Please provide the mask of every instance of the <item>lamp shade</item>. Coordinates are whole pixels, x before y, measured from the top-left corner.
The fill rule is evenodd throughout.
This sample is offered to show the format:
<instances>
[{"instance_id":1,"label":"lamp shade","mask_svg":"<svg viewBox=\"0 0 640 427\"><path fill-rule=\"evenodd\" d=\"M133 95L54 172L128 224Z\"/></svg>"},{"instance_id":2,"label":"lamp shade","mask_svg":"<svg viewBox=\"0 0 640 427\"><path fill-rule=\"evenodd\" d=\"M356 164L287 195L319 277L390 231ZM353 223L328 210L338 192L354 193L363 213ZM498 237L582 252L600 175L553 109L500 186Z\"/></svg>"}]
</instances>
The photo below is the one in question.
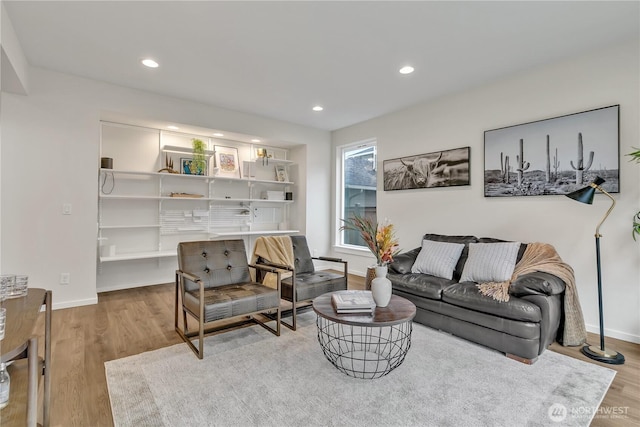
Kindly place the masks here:
<instances>
[{"instance_id":1,"label":"lamp shade","mask_svg":"<svg viewBox=\"0 0 640 427\"><path fill-rule=\"evenodd\" d=\"M599 177L595 177L597 178L588 186L582 189L566 194L566 196L582 203L588 204L592 204L597 187L601 184L605 182L605 180Z\"/></svg>"}]
</instances>

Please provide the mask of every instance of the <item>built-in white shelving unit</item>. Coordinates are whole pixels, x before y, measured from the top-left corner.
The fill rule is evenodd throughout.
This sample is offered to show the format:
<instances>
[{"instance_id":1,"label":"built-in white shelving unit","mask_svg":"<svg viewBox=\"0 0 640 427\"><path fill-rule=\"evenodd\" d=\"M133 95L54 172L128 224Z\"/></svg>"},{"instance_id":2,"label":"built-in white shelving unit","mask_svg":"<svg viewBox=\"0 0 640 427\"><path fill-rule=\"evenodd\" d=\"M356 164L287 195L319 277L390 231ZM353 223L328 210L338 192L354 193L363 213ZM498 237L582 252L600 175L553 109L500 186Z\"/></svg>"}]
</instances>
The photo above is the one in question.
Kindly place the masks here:
<instances>
[{"instance_id":1,"label":"built-in white shelving unit","mask_svg":"<svg viewBox=\"0 0 640 427\"><path fill-rule=\"evenodd\" d=\"M130 271L132 276L144 276L142 269L152 270L158 268L167 271L175 270L175 261L167 265L161 260L177 256L176 248L179 242L233 237L246 239L248 252L252 246L254 236L294 234L299 231L291 227L290 206L294 201L285 199L285 194L292 191L295 182L289 180L289 168L295 163L285 158L288 150L202 136L183 134L122 124L103 122L101 136L101 157L113 157L114 169L100 169L98 183L98 242L99 246L98 285L100 290L101 275L106 283L104 288L113 289L126 287L115 283L125 271ZM170 161L178 171L183 160L192 156L191 141L194 137L206 142L205 158L209 175L193 175L161 171ZM219 169L215 163L217 146L236 153L237 176L217 175ZM258 148L265 149L274 157L258 158ZM123 262L122 267L114 268L109 267ZM148 264L155 259L157 264ZM138 282L146 279L131 279Z\"/></svg>"}]
</instances>

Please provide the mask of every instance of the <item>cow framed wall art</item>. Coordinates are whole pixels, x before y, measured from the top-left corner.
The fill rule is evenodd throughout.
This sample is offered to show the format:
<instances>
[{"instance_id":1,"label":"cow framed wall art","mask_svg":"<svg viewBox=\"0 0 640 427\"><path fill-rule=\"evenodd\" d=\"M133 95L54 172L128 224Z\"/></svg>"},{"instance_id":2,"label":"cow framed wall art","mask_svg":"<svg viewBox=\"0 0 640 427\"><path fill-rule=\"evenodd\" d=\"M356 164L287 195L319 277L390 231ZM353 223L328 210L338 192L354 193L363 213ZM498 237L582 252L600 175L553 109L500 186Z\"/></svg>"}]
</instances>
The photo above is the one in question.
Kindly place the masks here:
<instances>
[{"instance_id":1,"label":"cow framed wall art","mask_svg":"<svg viewBox=\"0 0 640 427\"><path fill-rule=\"evenodd\" d=\"M497 197L549 195L564 195L586 186L598 176L605 180L601 187L611 193L619 193L619 104L582 112L486 131L484 135L484 197Z\"/></svg>"},{"instance_id":2,"label":"cow framed wall art","mask_svg":"<svg viewBox=\"0 0 640 427\"><path fill-rule=\"evenodd\" d=\"M383 160L383 178L385 191L456 186L470 185L470 147L459 148L387 160Z\"/></svg>"}]
</instances>

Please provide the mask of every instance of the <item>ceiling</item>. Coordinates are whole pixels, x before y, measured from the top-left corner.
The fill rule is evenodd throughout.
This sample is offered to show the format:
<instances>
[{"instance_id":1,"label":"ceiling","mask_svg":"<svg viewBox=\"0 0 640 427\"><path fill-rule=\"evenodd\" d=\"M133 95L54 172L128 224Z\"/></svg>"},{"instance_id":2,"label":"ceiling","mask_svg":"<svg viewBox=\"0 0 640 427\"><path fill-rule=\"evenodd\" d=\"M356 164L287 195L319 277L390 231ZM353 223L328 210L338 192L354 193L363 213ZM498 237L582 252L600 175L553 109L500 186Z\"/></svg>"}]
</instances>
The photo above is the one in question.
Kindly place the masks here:
<instances>
[{"instance_id":1,"label":"ceiling","mask_svg":"<svg viewBox=\"0 0 640 427\"><path fill-rule=\"evenodd\" d=\"M499 2L411 2L319 1L315 2L123 1L43 1L4 1L5 6L30 65L326 130L338 129L425 101L502 79L521 71L640 37L640 3L636 1ZM161 66L151 70L139 64L142 57L153 57ZM405 63L415 67L415 73L403 76L397 72ZM322 112L311 111L315 104L325 107Z\"/></svg>"}]
</instances>

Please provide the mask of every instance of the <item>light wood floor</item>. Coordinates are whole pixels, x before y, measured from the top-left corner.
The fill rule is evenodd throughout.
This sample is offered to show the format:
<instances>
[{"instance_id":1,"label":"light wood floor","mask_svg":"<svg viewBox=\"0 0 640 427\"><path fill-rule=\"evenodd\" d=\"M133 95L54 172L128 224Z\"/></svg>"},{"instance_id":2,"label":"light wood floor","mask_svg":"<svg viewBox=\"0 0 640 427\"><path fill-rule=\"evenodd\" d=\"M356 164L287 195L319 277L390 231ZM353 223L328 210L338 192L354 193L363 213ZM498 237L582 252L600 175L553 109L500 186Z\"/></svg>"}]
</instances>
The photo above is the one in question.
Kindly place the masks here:
<instances>
[{"instance_id":1,"label":"light wood floor","mask_svg":"<svg viewBox=\"0 0 640 427\"><path fill-rule=\"evenodd\" d=\"M68 427L113 426L104 368L104 362L183 342L174 331L174 284L167 284L99 294L97 305L58 310L53 312L52 338L52 380L51 425ZM611 339L606 342L626 356L626 364L619 366L609 366L618 372L601 406L602 410L625 412L624 418L614 418L597 415L591 426L640 426L640 345ZM563 347L554 343L551 350L595 364L582 355L577 347ZM350 275L349 288L363 289L365 279ZM598 343L597 336L590 334L589 338L592 343Z\"/></svg>"}]
</instances>

